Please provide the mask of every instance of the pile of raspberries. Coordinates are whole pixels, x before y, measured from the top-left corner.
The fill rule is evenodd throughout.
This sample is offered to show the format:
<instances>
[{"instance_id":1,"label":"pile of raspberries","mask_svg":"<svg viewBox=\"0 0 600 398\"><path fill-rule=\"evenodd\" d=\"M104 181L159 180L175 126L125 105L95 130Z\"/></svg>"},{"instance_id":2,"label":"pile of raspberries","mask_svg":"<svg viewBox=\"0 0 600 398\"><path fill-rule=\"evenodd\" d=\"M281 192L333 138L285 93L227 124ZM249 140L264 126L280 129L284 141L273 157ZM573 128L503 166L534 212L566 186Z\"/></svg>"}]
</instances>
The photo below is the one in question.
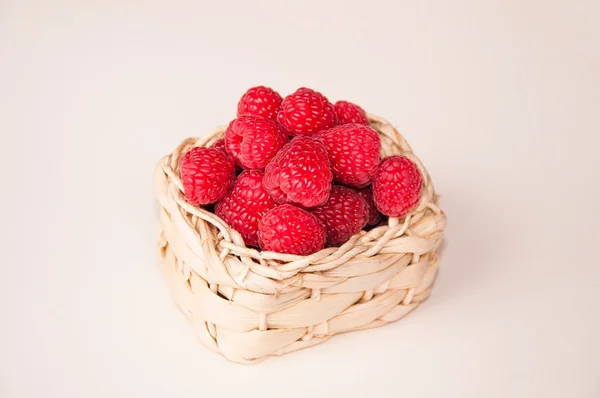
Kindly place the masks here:
<instances>
[{"instance_id":1,"label":"pile of raspberries","mask_svg":"<svg viewBox=\"0 0 600 398\"><path fill-rule=\"evenodd\" d=\"M380 135L371 127L365 111L357 105L341 100L333 104L322 94L309 88L301 88L284 98L271 88L259 86L249 89L239 101L236 118L229 125L223 137L210 147L194 147L181 158L180 173L186 200L196 206L215 204L214 213L241 234L247 246L259 247L263 250L307 256L328 246L339 246L366 227L376 226L385 221L384 216L403 217L420 202L423 180L416 165L404 156L396 155L380 158Z\"/></svg>"}]
</instances>

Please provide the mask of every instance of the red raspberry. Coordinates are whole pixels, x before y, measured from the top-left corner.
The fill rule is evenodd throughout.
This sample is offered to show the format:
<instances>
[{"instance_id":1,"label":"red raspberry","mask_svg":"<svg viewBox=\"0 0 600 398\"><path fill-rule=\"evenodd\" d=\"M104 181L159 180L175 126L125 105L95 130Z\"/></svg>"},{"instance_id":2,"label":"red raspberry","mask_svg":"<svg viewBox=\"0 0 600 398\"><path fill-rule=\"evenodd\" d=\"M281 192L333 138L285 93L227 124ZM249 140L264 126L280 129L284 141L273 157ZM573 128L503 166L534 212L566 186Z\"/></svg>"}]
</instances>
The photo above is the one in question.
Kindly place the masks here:
<instances>
[{"instance_id":1,"label":"red raspberry","mask_svg":"<svg viewBox=\"0 0 600 398\"><path fill-rule=\"evenodd\" d=\"M337 101L334 105L335 111L340 125L344 124L353 123L366 125L370 124L365 111L359 106L350 102L344 101Z\"/></svg>"},{"instance_id":2,"label":"red raspberry","mask_svg":"<svg viewBox=\"0 0 600 398\"><path fill-rule=\"evenodd\" d=\"M367 126L356 124L347 124L328 129L317 134L317 137L324 143L327 148L335 180L343 184L359 188L368 185L378 166L380 161L380 150L381 144L379 135L375 130Z\"/></svg>"},{"instance_id":3,"label":"red raspberry","mask_svg":"<svg viewBox=\"0 0 600 398\"><path fill-rule=\"evenodd\" d=\"M401 217L405 215L417 205L420 199L423 181L422 176L416 165L406 157L398 155L394 155L386 158L382 161L373 179L372 187L375 205L384 214L393 217Z\"/></svg>"},{"instance_id":4,"label":"red raspberry","mask_svg":"<svg viewBox=\"0 0 600 398\"><path fill-rule=\"evenodd\" d=\"M193 205L204 205L216 202L223 198L231 187L235 178L234 165L233 161L219 150L214 148L198 147L194 147L183 156L180 162L180 174L186 200Z\"/></svg>"},{"instance_id":5,"label":"red raspberry","mask_svg":"<svg viewBox=\"0 0 600 398\"><path fill-rule=\"evenodd\" d=\"M226 149L225 139L223 138L222 138L218 140L210 147L213 148L218 149L222 151L228 158L232 159L232 158L229 154ZM235 164L235 169L236 175L239 175L243 170L239 165Z\"/></svg>"},{"instance_id":6,"label":"red raspberry","mask_svg":"<svg viewBox=\"0 0 600 398\"><path fill-rule=\"evenodd\" d=\"M282 97L275 91L269 87L261 86L257 86L249 89L241 98L238 104L237 116L248 115L256 116L275 121L277 116L277 112L282 102Z\"/></svg>"},{"instance_id":7,"label":"red raspberry","mask_svg":"<svg viewBox=\"0 0 600 398\"><path fill-rule=\"evenodd\" d=\"M328 199L333 177L331 170L326 148L320 141L310 137L299 136L295 138L282 148L267 166L265 170L264 186L277 203L298 203L305 207L312 207L324 204Z\"/></svg>"},{"instance_id":8,"label":"red raspberry","mask_svg":"<svg viewBox=\"0 0 600 398\"><path fill-rule=\"evenodd\" d=\"M325 229L321 222L313 215L306 211L293 205L286 204L277 207L267 212L259 222L258 227L258 239L262 250L299 255L307 255L318 251L324 248L326 237Z\"/></svg>"},{"instance_id":9,"label":"red raspberry","mask_svg":"<svg viewBox=\"0 0 600 398\"><path fill-rule=\"evenodd\" d=\"M301 88L292 94L284 98L277 116L279 123L292 135L312 135L320 131L336 125L337 119L333 105L328 100L325 96L318 92L307 88Z\"/></svg>"},{"instance_id":10,"label":"red raspberry","mask_svg":"<svg viewBox=\"0 0 600 398\"><path fill-rule=\"evenodd\" d=\"M232 190L215 206L215 214L221 218L242 235L247 246L258 246L258 223L264 214L277 205L264 188L262 182L264 172L257 170L246 170L241 173L235 182Z\"/></svg>"},{"instance_id":11,"label":"red raspberry","mask_svg":"<svg viewBox=\"0 0 600 398\"><path fill-rule=\"evenodd\" d=\"M376 206L374 202L372 190L370 186L357 191L357 192L365 201L367 205L369 214L369 219L367 225L372 226L376 225L380 222L382 218L382 214L378 211Z\"/></svg>"},{"instance_id":12,"label":"red raspberry","mask_svg":"<svg viewBox=\"0 0 600 398\"><path fill-rule=\"evenodd\" d=\"M314 208L311 212L326 226L327 243L332 246L339 246L346 242L350 237L362 230L365 226L369 218L369 214L368 207L364 199L361 198L357 192L349 188L338 186L334 186L331 191L329 199L324 205Z\"/></svg>"},{"instance_id":13,"label":"red raspberry","mask_svg":"<svg viewBox=\"0 0 600 398\"><path fill-rule=\"evenodd\" d=\"M286 133L274 122L263 118L252 116L241 116L232 121L229 125L225 133L225 139L227 151L236 161L239 165L246 169L263 169L288 140Z\"/></svg>"},{"instance_id":14,"label":"red raspberry","mask_svg":"<svg viewBox=\"0 0 600 398\"><path fill-rule=\"evenodd\" d=\"M220 150L224 153L228 155L228 154L226 150L225 140L226 139L222 138L213 143L210 148L214 148Z\"/></svg>"}]
</instances>

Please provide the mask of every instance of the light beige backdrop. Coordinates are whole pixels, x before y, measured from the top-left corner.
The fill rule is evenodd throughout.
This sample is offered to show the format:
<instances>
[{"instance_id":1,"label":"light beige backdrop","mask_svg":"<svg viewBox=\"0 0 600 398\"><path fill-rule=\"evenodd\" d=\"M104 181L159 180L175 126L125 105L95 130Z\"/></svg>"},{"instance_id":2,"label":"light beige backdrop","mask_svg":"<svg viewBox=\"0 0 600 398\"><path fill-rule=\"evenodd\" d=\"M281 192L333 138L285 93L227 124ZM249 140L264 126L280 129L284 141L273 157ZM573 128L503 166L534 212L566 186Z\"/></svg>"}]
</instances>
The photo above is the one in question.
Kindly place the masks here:
<instances>
[{"instance_id":1,"label":"light beige backdrop","mask_svg":"<svg viewBox=\"0 0 600 398\"><path fill-rule=\"evenodd\" d=\"M596 398L600 396L599 190L600 100L600 4L596 1L235 1L0 1L0 159L2 173L0 203L0 397L338 397L561 397ZM156 265L155 246L158 226L152 190L153 164L185 137L203 134L233 118L238 97L254 84L269 84L285 95L303 84L320 90L333 100L350 99L396 123L431 172L449 219L439 278L430 301L403 321L381 329L336 337L323 345L253 367L233 365L202 347L169 298Z\"/></svg>"}]
</instances>

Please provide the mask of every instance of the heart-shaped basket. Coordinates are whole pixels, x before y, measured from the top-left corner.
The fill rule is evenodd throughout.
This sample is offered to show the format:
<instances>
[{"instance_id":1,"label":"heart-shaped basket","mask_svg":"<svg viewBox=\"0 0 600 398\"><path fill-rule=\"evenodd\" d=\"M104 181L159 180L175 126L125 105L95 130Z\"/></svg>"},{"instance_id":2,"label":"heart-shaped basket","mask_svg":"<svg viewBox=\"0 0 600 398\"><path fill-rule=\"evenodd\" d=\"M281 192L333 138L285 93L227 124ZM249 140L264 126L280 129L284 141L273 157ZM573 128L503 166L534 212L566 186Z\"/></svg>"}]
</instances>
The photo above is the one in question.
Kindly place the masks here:
<instances>
[{"instance_id":1,"label":"heart-shaped basket","mask_svg":"<svg viewBox=\"0 0 600 398\"><path fill-rule=\"evenodd\" d=\"M160 217L162 228L159 241L161 269L176 303L191 322L201 341L208 347L234 362L253 363L269 356L282 354L319 344L336 334L381 326L400 319L415 308L429 296L439 266L436 250L441 242L446 220L445 214L438 206L439 197L435 192L430 176L405 140L391 124L381 118L369 114L370 125L381 135L382 157L400 153L415 162L424 177L421 201L405 218L389 218L388 224L368 231L362 231L340 247L330 247L308 256L301 256L262 251L246 247L241 235L212 212L186 203L179 174L179 162L182 155L195 146L209 146L224 135L223 127L204 137L186 139L170 154L161 159L155 170L155 192L161 206Z\"/></svg>"}]
</instances>

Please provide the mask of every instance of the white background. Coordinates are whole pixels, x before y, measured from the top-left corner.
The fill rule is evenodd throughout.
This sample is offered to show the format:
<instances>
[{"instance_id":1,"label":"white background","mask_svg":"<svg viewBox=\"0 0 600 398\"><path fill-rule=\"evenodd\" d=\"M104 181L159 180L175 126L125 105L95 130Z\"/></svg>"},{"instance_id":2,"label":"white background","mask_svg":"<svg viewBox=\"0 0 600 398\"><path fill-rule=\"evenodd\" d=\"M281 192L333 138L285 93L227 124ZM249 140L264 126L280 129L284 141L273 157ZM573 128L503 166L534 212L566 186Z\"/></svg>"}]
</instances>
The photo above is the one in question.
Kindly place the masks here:
<instances>
[{"instance_id":1,"label":"white background","mask_svg":"<svg viewBox=\"0 0 600 398\"><path fill-rule=\"evenodd\" d=\"M300 1L296 2L260 1L0 1L0 159L2 172L0 205L0 397L338 397L559 397L596 398L600 396L599 138L600 130L600 4L596 1ZM335 337L325 344L251 367L232 364L205 349L172 303L158 271L155 247L158 225L151 181L154 164L186 137L203 134L233 119L238 98L249 86L265 83L286 94L303 85L318 89L333 100L348 99L392 121L407 138L432 174L449 219L439 278L431 299L406 319L384 328Z\"/></svg>"}]
</instances>

